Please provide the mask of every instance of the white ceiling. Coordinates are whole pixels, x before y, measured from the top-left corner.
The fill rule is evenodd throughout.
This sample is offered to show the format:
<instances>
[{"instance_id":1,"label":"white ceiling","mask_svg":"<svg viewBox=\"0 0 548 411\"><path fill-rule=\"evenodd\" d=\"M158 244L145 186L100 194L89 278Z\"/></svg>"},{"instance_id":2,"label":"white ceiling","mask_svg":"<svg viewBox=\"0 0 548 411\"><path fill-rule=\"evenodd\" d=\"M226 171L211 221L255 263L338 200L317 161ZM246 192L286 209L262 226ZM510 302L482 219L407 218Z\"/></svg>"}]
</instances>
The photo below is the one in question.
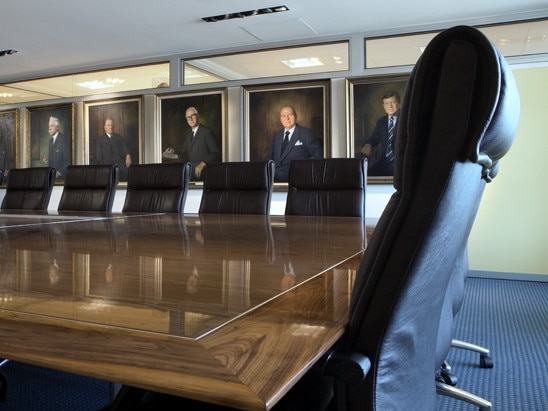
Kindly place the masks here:
<instances>
[{"instance_id":1,"label":"white ceiling","mask_svg":"<svg viewBox=\"0 0 548 411\"><path fill-rule=\"evenodd\" d=\"M548 0L461 0L457 1L423 0L397 0L389 3L360 0L163 0L152 1L130 0L2 0L0 7L0 50L13 49L19 51L12 55L0 57L0 83L9 82L47 75L64 74L94 67L100 68L132 61L179 54L199 55L210 50L217 52L280 44L296 39L315 40L351 33L375 35L446 28L458 24L486 24L548 16ZM203 17L276 6L286 5L290 11L209 23L203 22Z\"/></svg>"}]
</instances>

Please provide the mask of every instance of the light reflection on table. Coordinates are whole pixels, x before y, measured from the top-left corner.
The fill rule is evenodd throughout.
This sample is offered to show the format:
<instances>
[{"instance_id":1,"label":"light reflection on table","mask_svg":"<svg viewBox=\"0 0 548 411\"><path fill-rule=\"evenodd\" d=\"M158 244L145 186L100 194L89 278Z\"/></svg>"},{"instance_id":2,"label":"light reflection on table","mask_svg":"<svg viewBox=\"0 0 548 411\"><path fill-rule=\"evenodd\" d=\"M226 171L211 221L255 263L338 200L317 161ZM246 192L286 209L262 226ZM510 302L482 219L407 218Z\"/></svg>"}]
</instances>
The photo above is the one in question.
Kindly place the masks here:
<instances>
[{"instance_id":1,"label":"light reflection on table","mask_svg":"<svg viewBox=\"0 0 548 411\"><path fill-rule=\"evenodd\" d=\"M356 218L213 215L187 216L170 214L140 215L68 215L20 217L0 214L0 333L25 341L17 347L7 338L0 341L0 355L54 368L176 394L248 409L269 409L298 376L342 334L347 317L348 299L355 269L366 243L364 221ZM42 345L32 341L33 332L41 333ZM64 341L63 349L59 349L60 338L76 339L75 343ZM269 376L269 369L279 374L273 381Z\"/></svg>"}]
</instances>

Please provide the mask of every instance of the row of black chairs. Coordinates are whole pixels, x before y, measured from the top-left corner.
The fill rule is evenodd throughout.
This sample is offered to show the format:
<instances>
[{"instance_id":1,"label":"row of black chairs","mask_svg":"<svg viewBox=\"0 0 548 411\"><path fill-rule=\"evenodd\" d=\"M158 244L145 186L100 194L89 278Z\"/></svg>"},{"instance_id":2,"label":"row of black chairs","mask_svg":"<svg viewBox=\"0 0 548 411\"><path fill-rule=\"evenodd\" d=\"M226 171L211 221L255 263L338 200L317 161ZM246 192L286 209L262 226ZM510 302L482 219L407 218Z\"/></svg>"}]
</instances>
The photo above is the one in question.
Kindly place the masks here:
<instances>
[{"instance_id":1,"label":"row of black chairs","mask_svg":"<svg viewBox=\"0 0 548 411\"><path fill-rule=\"evenodd\" d=\"M367 160L342 158L293 161L291 165L286 210L287 215L310 215L365 216L365 196L367 180ZM229 162L209 164L206 169L199 213L263 214L269 215L274 182L274 163L270 161L251 162ZM189 187L191 167L190 163L134 164L129 170L126 195L122 212L183 212ZM59 211L97 211L108 212L112 210L118 179L118 169L116 165L73 165L68 168L58 208ZM39 168L12 169L1 209L34 210L47 210L55 180L54 168Z\"/></svg>"}]
</instances>

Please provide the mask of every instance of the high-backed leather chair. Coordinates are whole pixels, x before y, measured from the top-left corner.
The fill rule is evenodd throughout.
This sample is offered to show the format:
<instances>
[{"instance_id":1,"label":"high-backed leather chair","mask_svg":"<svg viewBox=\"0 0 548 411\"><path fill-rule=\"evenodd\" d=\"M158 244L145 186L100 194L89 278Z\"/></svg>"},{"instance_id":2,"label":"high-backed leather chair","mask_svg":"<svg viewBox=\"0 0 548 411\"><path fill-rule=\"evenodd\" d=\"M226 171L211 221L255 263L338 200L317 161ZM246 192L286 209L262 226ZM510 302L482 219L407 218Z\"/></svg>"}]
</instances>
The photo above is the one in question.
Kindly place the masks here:
<instances>
[{"instance_id":1,"label":"high-backed leather chair","mask_svg":"<svg viewBox=\"0 0 548 411\"><path fill-rule=\"evenodd\" d=\"M116 189L118 182L118 165L71 165L68 166L62 194L58 207L58 211L97 211L110 212L112 210Z\"/></svg>"},{"instance_id":2,"label":"high-backed leather chair","mask_svg":"<svg viewBox=\"0 0 548 411\"><path fill-rule=\"evenodd\" d=\"M164 163L162 164L140 164L131 166L128 172L127 191L122 212L166 212L179 213L183 212L189 185L191 164L189 163Z\"/></svg>"},{"instance_id":3,"label":"high-backed leather chair","mask_svg":"<svg viewBox=\"0 0 548 411\"><path fill-rule=\"evenodd\" d=\"M367 160L351 158L325 158L319 159L293 160L290 164L288 191L285 213L287 215L317 215L340 216L352 216L365 217L365 200L367 181Z\"/></svg>"},{"instance_id":4,"label":"high-backed leather chair","mask_svg":"<svg viewBox=\"0 0 548 411\"><path fill-rule=\"evenodd\" d=\"M442 32L429 43L412 72L405 93L398 122L398 139L394 167L394 192L381 216L369 242L356 276L351 298L349 322L345 333L326 358L309 371L273 409L336 410L340 411L387 410L435 410L437 400L435 374L450 347L452 338L454 291L451 285L465 270L468 237L478 209L485 186L497 174L499 163L512 144L519 117L519 98L512 76L500 54L481 32L467 26L458 26ZM191 410L220 409L186 400L178 400L180 409Z\"/></svg>"},{"instance_id":5,"label":"high-backed leather chair","mask_svg":"<svg viewBox=\"0 0 548 411\"><path fill-rule=\"evenodd\" d=\"M47 209L55 181L55 169L48 167L36 167L34 168L29 168L11 169L9 175L5 195L2 204L2 209L31 210L45 211Z\"/></svg>"},{"instance_id":6,"label":"high-backed leather chair","mask_svg":"<svg viewBox=\"0 0 548 411\"><path fill-rule=\"evenodd\" d=\"M496 48L479 31L470 29L466 31L462 28L462 36L476 48L478 56L478 68L475 80L477 84L474 90L479 97L475 107L476 116L472 118L470 135L476 135L483 131L482 144L476 151L476 155L480 163L485 165L484 181L489 182L497 175L499 166L498 160L506 153L512 141L518 125L520 108L519 96L513 75L504 58ZM462 257L455 263L441 314L438 340L437 361L444 359L451 346L480 352L480 366L488 368L493 365L488 349L453 338L454 318L461 306L464 295L464 283L469 271L467 249L465 244ZM443 382L438 379L437 386L438 392L473 404L484 410L488 410L491 406L490 402ZM481 120L489 115L490 121L484 125Z\"/></svg>"},{"instance_id":7,"label":"high-backed leather chair","mask_svg":"<svg viewBox=\"0 0 548 411\"><path fill-rule=\"evenodd\" d=\"M226 213L235 214L256 214L269 215L273 187L274 165L273 161L258 161L256 162L229 162L208 164L205 173L202 198L199 209L200 214Z\"/></svg>"}]
</instances>

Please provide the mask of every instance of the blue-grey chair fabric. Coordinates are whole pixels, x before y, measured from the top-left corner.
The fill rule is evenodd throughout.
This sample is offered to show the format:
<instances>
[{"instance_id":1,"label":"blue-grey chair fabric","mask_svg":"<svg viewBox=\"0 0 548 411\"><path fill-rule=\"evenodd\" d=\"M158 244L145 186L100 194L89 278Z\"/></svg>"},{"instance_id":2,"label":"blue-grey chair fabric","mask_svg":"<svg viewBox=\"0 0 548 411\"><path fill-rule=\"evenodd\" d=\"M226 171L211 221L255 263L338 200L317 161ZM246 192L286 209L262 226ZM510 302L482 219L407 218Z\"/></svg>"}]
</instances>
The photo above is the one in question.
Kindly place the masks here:
<instances>
[{"instance_id":1,"label":"blue-grey chair fabric","mask_svg":"<svg viewBox=\"0 0 548 411\"><path fill-rule=\"evenodd\" d=\"M48 167L37 167L33 168L28 168L10 169L5 195L2 204L2 209L45 211L48 207L55 180L55 169Z\"/></svg>"},{"instance_id":2,"label":"blue-grey chair fabric","mask_svg":"<svg viewBox=\"0 0 548 411\"><path fill-rule=\"evenodd\" d=\"M286 201L285 215L349 216L365 217L365 209L367 178L367 160L352 158L325 158L323 159L313 159L293 160L290 164L287 201Z\"/></svg>"},{"instance_id":3,"label":"blue-grey chair fabric","mask_svg":"<svg viewBox=\"0 0 548 411\"><path fill-rule=\"evenodd\" d=\"M122 212L160 212L183 213L190 179L190 171L191 167L190 163L164 163L162 164L145 164L131 165L128 172L127 191Z\"/></svg>"},{"instance_id":4,"label":"blue-grey chair fabric","mask_svg":"<svg viewBox=\"0 0 548 411\"><path fill-rule=\"evenodd\" d=\"M118 182L118 165L70 165L67 169L63 190L58 207L58 211L94 211L111 212Z\"/></svg>"},{"instance_id":5,"label":"blue-grey chair fabric","mask_svg":"<svg viewBox=\"0 0 548 411\"><path fill-rule=\"evenodd\" d=\"M211 163L206 166L203 187L203 192L199 209L199 214L220 214L224 213L235 214L255 214L268 215L270 211L271 200L273 188L274 165L273 161L256 161L252 162L233 162Z\"/></svg>"}]
</instances>

